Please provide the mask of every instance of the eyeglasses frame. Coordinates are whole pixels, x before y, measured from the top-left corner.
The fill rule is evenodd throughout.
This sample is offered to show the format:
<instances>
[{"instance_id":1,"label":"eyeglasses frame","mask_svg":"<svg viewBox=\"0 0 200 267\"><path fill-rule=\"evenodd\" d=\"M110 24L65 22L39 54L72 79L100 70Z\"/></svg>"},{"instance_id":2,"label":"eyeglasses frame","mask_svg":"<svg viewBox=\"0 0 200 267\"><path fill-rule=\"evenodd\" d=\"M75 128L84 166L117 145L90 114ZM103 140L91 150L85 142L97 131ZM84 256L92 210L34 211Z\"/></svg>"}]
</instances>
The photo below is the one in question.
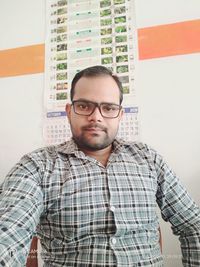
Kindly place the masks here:
<instances>
[{"instance_id":1,"label":"eyeglasses frame","mask_svg":"<svg viewBox=\"0 0 200 267\"><path fill-rule=\"evenodd\" d=\"M103 118L113 119L118 117L122 108L122 106L114 103L103 102L99 103L91 101L83 100L73 100L71 104L73 107L74 113L81 116L91 116L94 112L96 108L98 108L100 113ZM93 111L89 114L86 115L77 113L75 110L74 102L75 104L76 102L80 102L91 103L95 105ZM119 110L117 116L113 117L108 117L103 115L101 111L101 105L103 104L110 104L116 106L120 107L119 108Z\"/></svg>"}]
</instances>

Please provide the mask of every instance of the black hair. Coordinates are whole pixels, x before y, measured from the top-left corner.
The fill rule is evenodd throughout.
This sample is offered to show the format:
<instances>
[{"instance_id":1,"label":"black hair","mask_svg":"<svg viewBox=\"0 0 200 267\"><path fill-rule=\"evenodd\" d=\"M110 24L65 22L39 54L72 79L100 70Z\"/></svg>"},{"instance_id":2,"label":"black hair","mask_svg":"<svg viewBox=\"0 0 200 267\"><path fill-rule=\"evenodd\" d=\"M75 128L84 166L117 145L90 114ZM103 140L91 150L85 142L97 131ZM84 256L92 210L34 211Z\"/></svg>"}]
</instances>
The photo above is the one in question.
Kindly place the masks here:
<instances>
[{"instance_id":1,"label":"black hair","mask_svg":"<svg viewBox=\"0 0 200 267\"><path fill-rule=\"evenodd\" d=\"M112 77L117 84L119 89L120 95L120 104L122 103L123 99L123 89L122 84L118 77L112 73L112 71L105 67L100 65L96 65L98 66L87 67L89 68L84 69L76 74L73 79L71 85L70 97L72 102L75 92L75 86L79 79L83 77L95 77L102 76L108 76Z\"/></svg>"}]
</instances>

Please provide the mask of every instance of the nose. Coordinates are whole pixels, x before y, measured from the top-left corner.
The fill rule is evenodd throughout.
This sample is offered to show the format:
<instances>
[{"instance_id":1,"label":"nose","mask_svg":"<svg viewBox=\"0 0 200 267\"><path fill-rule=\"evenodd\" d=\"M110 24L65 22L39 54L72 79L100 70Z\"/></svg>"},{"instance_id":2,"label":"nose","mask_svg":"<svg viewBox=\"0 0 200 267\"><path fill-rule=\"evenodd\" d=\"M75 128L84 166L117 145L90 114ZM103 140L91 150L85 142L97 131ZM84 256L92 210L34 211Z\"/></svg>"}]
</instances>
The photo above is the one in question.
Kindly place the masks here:
<instances>
[{"instance_id":1,"label":"nose","mask_svg":"<svg viewBox=\"0 0 200 267\"><path fill-rule=\"evenodd\" d=\"M92 114L88 116L88 120L91 121L102 121L102 117L103 118L100 112L100 110L98 106L96 106Z\"/></svg>"}]
</instances>

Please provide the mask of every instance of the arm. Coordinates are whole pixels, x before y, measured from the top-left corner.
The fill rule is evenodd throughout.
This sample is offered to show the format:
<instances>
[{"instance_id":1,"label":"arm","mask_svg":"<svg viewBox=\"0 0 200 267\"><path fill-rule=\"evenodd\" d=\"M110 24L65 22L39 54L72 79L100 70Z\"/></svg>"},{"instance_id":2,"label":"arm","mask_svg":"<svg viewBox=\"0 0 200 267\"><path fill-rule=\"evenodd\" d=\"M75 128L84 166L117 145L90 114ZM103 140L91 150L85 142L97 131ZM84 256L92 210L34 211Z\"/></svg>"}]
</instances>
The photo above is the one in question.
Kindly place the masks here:
<instances>
[{"instance_id":1,"label":"arm","mask_svg":"<svg viewBox=\"0 0 200 267\"><path fill-rule=\"evenodd\" d=\"M26 155L11 171L6 178L2 186L2 192L0 196L0 266L24 266L25 264L33 234L39 221L39 218L43 210L43 197L42 190L40 186L40 177L38 168L32 160Z\"/></svg>"},{"instance_id":2,"label":"arm","mask_svg":"<svg viewBox=\"0 0 200 267\"><path fill-rule=\"evenodd\" d=\"M187 267L200 266L200 211L198 207L191 198L188 194L186 190L181 184L179 180L159 155L152 151L153 158L156 169L158 180L157 201L160 208L163 219L170 222L172 226L173 233L179 236L182 254L182 258L183 266Z\"/></svg>"}]
</instances>

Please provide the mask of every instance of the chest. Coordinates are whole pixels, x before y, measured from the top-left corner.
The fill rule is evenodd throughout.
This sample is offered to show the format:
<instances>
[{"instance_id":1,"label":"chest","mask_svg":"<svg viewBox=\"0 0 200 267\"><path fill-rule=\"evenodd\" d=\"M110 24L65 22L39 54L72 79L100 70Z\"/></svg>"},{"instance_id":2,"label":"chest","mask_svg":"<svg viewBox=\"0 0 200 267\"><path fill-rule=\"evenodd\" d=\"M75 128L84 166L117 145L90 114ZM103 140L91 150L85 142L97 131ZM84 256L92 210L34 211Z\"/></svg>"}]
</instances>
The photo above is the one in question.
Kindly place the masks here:
<instances>
[{"instance_id":1,"label":"chest","mask_svg":"<svg viewBox=\"0 0 200 267\"><path fill-rule=\"evenodd\" d=\"M122 217L130 218L137 217L146 217L150 209L154 210L156 205L156 197L157 185L156 174L149 165L144 162L139 163L131 161L116 161L108 165L107 168L88 162L84 164L80 161L78 161L69 168L69 167L62 166L62 171L52 173L48 178L49 187L44 188L45 204L45 209L50 220L57 220L70 221L73 223L96 220L100 220L106 217L111 206L115 206L115 212L120 213Z\"/></svg>"}]
</instances>

